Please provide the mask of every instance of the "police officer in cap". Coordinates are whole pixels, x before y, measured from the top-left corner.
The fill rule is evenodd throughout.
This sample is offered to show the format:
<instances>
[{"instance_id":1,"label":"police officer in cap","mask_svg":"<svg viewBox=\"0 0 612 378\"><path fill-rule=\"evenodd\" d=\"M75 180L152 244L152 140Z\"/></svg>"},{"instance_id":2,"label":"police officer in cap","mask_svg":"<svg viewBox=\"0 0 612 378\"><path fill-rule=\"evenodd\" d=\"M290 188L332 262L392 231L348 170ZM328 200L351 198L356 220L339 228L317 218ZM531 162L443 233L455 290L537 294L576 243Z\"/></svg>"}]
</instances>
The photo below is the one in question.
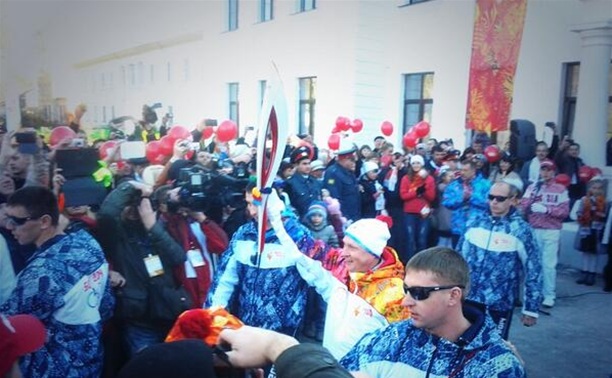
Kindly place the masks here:
<instances>
[{"instance_id":1,"label":"police officer in cap","mask_svg":"<svg viewBox=\"0 0 612 378\"><path fill-rule=\"evenodd\" d=\"M321 192L322 186L321 182L310 176L311 168L311 162L313 151L309 146L300 146L291 153L291 163L295 165L295 174L290 177L286 183L286 190L290 198L291 203L294 207L300 217L305 215L311 203L321 199Z\"/></svg>"},{"instance_id":2,"label":"police officer in cap","mask_svg":"<svg viewBox=\"0 0 612 378\"><path fill-rule=\"evenodd\" d=\"M329 190L331 196L337 199L340 202L342 214L349 220L356 221L361 218L361 203L360 186L355 175L356 163L356 146L350 141L343 139L340 143L335 163L326 170L324 178L324 188Z\"/></svg>"}]
</instances>

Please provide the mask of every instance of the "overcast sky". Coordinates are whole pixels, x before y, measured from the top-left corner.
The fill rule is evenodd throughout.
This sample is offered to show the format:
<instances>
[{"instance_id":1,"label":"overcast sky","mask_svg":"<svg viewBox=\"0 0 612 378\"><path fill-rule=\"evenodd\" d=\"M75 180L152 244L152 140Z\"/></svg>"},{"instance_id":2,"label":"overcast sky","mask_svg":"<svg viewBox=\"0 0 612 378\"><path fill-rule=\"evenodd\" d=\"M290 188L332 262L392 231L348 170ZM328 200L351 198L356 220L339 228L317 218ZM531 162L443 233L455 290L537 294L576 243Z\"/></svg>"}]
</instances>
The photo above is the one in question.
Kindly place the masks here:
<instances>
[{"instance_id":1,"label":"overcast sky","mask_svg":"<svg viewBox=\"0 0 612 378\"><path fill-rule=\"evenodd\" d=\"M3 42L1 47L4 58L1 70L0 83L14 78L31 80L35 78L41 67L57 72L78 62L141 44L157 41L178 35L203 30L200 20L205 20L204 13L214 0L200 1L160 1L138 0L127 1L109 0L45 0L41 1L19 0L0 0L0 31Z\"/></svg>"}]
</instances>

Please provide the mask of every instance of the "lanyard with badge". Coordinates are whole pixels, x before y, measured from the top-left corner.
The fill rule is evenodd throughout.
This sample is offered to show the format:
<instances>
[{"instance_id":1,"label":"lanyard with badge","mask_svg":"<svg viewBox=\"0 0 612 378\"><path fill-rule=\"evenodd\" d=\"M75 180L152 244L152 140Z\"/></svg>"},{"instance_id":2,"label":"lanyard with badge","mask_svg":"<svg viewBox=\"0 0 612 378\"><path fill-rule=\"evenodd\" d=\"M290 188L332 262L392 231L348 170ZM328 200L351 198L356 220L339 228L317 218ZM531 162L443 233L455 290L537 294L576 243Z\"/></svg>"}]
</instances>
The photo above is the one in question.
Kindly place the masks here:
<instances>
[{"instance_id":1,"label":"lanyard with badge","mask_svg":"<svg viewBox=\"0 0 612 378\"><path fill-rule=\"evenodd\" d=\"M186 278L196 278L197 276L195 268L201 267L206 265L201 249L196 245L196 243L191 240L189 242L189 248L186 253L187 261L185 261L185 272Z\"/></svg>"}]
</instances>

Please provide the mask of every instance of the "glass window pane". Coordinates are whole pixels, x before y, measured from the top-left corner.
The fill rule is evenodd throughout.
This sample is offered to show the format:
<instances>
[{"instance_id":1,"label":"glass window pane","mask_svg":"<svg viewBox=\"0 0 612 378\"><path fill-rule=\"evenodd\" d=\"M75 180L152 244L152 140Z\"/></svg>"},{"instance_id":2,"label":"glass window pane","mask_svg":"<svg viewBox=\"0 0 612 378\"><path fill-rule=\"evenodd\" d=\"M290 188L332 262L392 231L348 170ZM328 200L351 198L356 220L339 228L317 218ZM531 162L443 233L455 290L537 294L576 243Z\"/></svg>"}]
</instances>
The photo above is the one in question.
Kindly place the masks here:
<instances>
[{"instance_id":1,"label":"glass window pane","mask_svg":"<svg viewBox=\"0 0 612 378\"><path fill-rule=\"evenodd\" d=\"M420 121L419 113L420 107L418 103L413 103L415 104L406 104L405 107L405 123L404 123L407 127L408 128Z\"/></svg>"},{"instance_id":2,"label":"glass window pane","mask_svg":"<svg viewBox=\"0 0 612 378\"><path fill-rule=\"evenodd\" d=\"M422 98L425 99L432 99L433 91L434 74L426 74L424 75L423 86L423 94Z\"/></svg>"},{"instance_id":3,"label":"glass window pane","mask_svg":"<svg viewBox=\"0 0 612 378\"><path fill-rule=\"evenodd\" d=\"M309 80L304 78L299 80L299 98L300 100L304 100L308 98L310 90L308 81Z\"/></svg>"},{"instance_id":4,"label":"glass window pane","mask_svg":"<svg viewBox=\"0 0 612 378\"><path fill-rule=\"evenodd\" d=\"M425 105L424 103L424 108L423 112L422 119L423 120L429 123L431 123L431 119L433 104L431 103L426 103Z\"/></svg>"},{"instance_id":5,"label":"glass window pane","mask_svg":"<svg viewBox=\"0 0 612 378\"><path fill-rule=\"evenodd\" d=\"M316 87L317 79L318 78L314 77L310 79L310 98L313 100L317 99L316 98Z\"/></svg>"},{"instance_id":6,"label":"glass window pane","mask_svg":"<svg viewBox=\"0 0 612 378\"><path fill-rule=\"evenodd\" d=\"M421 83L422 77L419 73L415 75L406 75L405 84L405 99L421 99Z\"/></svg>"},{"instance_id":7,"label":"glass window pane","mask_svg":"<svg viewBox=\"0 0 612 378\"><path fill-rule=\"evenodd\" d=\"M237 29L238 25L238 0L228 0L228 30L233 30Z\"/></svg>"},{"instance_id":8,"label":"glass window pane","mask_svg":"<svg viewBox=\"0 0 612 378\"><path fill-rule=\"evenodd\" d=\"M578 64L573 64L569 66L568 86L568 90L567 95L571 97L577 97L579 79L580 65Z\"/></svg>"}]
</instances>

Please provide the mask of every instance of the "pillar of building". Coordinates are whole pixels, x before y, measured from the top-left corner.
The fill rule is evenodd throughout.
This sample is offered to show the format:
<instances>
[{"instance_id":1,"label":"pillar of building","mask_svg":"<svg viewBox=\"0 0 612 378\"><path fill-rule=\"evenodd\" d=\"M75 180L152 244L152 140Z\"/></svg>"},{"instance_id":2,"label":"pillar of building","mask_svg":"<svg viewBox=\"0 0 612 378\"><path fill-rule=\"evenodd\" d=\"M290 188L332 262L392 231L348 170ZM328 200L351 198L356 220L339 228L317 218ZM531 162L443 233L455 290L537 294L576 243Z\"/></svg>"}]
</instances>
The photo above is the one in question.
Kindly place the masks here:
<instances>
[{"instance_id":1,"label":"pillar of building","mask_svg":"<svg viewBox=\"0 0 612 378\"><path fill-rule=\"evenodd\" d=\"M612 18L605 21L581 24L574 27L573 31L579 33L581 40L580 68L573 136L576 141L582 146L581 156L587 165L604 167L606 163L606 146L608 126L609 98L609 72L612 53Z\"/></svg>"}]
</instances>

